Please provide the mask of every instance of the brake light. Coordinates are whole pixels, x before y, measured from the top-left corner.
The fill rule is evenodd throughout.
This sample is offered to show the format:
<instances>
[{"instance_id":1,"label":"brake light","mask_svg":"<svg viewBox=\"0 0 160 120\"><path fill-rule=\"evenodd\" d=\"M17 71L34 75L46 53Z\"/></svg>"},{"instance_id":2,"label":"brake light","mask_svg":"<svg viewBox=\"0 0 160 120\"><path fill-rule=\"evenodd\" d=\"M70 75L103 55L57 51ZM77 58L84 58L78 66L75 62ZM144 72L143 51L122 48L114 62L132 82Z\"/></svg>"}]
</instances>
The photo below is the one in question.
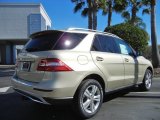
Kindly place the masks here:
<instances>
[{"instance_id":1,"label":"brake light","mask_svg":"<svg viewBox=\"0 0 160 120\"><path fill-rule=\"evenodd\" d=\"M38 65L37 70L40 71L52 71L56 72L61 71L74 71L72 69L60 60L56 58L45 58L47 59L42 59Z\"/></svg>"}]
</instances>

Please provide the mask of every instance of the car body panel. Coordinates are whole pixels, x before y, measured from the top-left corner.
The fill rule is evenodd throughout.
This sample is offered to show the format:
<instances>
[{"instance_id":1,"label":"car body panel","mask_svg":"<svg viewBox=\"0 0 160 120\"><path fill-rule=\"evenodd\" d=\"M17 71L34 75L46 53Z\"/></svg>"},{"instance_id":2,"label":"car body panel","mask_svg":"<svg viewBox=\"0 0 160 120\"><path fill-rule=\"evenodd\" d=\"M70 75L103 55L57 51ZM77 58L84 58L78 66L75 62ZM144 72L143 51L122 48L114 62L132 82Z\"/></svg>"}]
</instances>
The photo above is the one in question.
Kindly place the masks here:
<instances>
[{"instance_id":1,"label":"car body panel","mask_svg":"<svg viewBox=\"0 0 160 120\"><path fill-rule=\"evenodd\" d=\"M124 67L122 58L120 54L110 53L101 52L91 51L91 52L93 59L94 62L97 66L102 72L105 75L106 79L105 83L108 83L107 88L109 90L113 90L117 88L120 88L124 86ZM103 61L100 60L99 62L97 59L98 57L103 59Z\"/></svg>"}]
</instances>

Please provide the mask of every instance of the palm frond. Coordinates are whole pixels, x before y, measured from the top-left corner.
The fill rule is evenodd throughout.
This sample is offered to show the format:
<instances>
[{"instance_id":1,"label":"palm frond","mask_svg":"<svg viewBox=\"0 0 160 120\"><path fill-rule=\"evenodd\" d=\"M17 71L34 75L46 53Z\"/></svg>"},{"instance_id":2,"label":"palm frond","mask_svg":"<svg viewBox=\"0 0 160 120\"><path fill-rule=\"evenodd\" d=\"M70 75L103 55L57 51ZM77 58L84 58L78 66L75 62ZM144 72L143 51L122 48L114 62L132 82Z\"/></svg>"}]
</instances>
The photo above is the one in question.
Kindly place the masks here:
<instances>
[{"instance_id":1,"label":"palm frond","mask_svg":"<svg viewBox=\"0 0 160 120\"><path fill-rule=\"evenodd\" d=\"M81 3L77 3L74 9L74 13L79 12L77 11L81 10L85 3L83 2L79 2Z\"/></svg>"},{"instance_id":2,"label":"palm frond","mask_svg":"<svg viewBox=\"0 0 160 120\"><path fill-rule=\"evenodd\" d=\"M136 24L134 25L143 29L146 29L146 25L140 17L136 17L135 22Z\"/></svg>"},{"instance_id":3,"label":"palm frond","mask_svg":"<svg viewBox=\"0 0 160 120\"><path fill-rule=\"evenodd\" d=\"M151 0L142 0L143 5L148 6L150 6L151 2Z\"/></svg>"},{"instance_id":4,"label":"palm frond","mask_svg":"<svg viewBox=\"0 0 160 120\"><path fill-rule=\"evenodd\" d=\"M77 2L79 0L71 0L71 2Z\"/></svg>"},{"instance_id":5,"label":"palm frond","mask_svg":"<svg viewBox=\"0 0 160 120\"><path fill-rule=\"evenodd\" d=\"M128 11L124 11L124 13L123 11L121 16L127 20L130 20L131 16L129 12Z\"/></svg>"},{"instance_id":6,"label":"palm frond","mask_svg":"<svg viewBox=\"0 0 160 120\"><path fill-rule=\"evenodd\" d=\"M125 0L114 0L113 9L114 11L118 13L122 13L128 6L129 3Z\"/></svg>"},{"instance_id":7,"label":"palm frond","mask_svg":"<svg viewBox=\"0 0 160 120\"><path fill-rule=\"evenodd\" d=\"M89 10L89 8L84 8L81 14L83 17L87 17Z\"/></svg>"},{"instance_id":8,"label":"palm frond","mask_svg":"<svg viewBox=\"0 0 160 120\"><path fill-rule=\"evenodd\" d=\"M104 10L102 11L102 15L107 15L108 13L107 8L104 12Z\"/></svg>"},{"instance_id":9,"label":"palm frond","mask_svg":"<svg viewBox=\"0 0 160 120\"><path fill-rule=\"evenodd\" d=\"M142 14L142 15L146 14L150 14L151 12L152 11L148 8L149 9L143 9Z\"/></svg>"}]
</instances>

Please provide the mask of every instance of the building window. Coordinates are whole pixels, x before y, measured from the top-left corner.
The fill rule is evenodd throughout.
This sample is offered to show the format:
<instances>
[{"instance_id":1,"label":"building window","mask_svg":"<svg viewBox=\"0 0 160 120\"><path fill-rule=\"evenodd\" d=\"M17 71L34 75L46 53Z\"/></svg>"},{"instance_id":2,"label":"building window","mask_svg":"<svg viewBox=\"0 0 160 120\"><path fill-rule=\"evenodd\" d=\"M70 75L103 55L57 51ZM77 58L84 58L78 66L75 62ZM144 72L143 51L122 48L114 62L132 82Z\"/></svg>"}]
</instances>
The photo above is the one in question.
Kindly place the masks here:
<instances>
[{"instance_id":1,"label":"building window","mask_svg":"<svg viewBox=\"0 0 160 120\"><path fill-rule=\"evenodd\" d=\"M29 35L36 32L41 31L41 14L30 14L28 17L28 33Z\"/></svg>"}]
</instances>

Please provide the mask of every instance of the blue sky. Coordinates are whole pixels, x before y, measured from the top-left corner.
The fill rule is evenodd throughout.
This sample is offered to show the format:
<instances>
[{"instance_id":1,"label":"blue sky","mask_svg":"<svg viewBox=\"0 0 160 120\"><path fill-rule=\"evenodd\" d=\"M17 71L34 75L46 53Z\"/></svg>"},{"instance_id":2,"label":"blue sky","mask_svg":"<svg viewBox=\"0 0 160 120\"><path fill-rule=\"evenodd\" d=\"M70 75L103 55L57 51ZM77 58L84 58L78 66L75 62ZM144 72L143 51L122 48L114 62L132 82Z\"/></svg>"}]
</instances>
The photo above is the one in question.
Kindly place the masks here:
<instances>
[{"instance_id":1,"label":"blue sky","mask_svg":"<svg viewBox=\"0 0 160 120\"><path fill-rule=\"evenodd\" d=\"M55 29L66 29L70 27L74 27L87 28L87 18L82 17L80 12L79 12L75 14L73 12L74 4L70 2L72 1L70 0L0 0L0 3L9 2L13 3L14 2L32 3L33 2L39 3L40 1L44 7L46 11L50 17L52 21L52 28ZM158 42L160 45L160 0L157 0L156 13L157 37ZM98 30L99 30L103 31L107 24L107 16L101 16L101 10L98 14ZM143 19L147 26L146 30L150 35L150 15L143 15L143 17L141 13L138 13L138 17L139 16ZM120 23L124 21L120 14L113 13L112 21L112 25Z\"/></svg>"}]
</instances>

